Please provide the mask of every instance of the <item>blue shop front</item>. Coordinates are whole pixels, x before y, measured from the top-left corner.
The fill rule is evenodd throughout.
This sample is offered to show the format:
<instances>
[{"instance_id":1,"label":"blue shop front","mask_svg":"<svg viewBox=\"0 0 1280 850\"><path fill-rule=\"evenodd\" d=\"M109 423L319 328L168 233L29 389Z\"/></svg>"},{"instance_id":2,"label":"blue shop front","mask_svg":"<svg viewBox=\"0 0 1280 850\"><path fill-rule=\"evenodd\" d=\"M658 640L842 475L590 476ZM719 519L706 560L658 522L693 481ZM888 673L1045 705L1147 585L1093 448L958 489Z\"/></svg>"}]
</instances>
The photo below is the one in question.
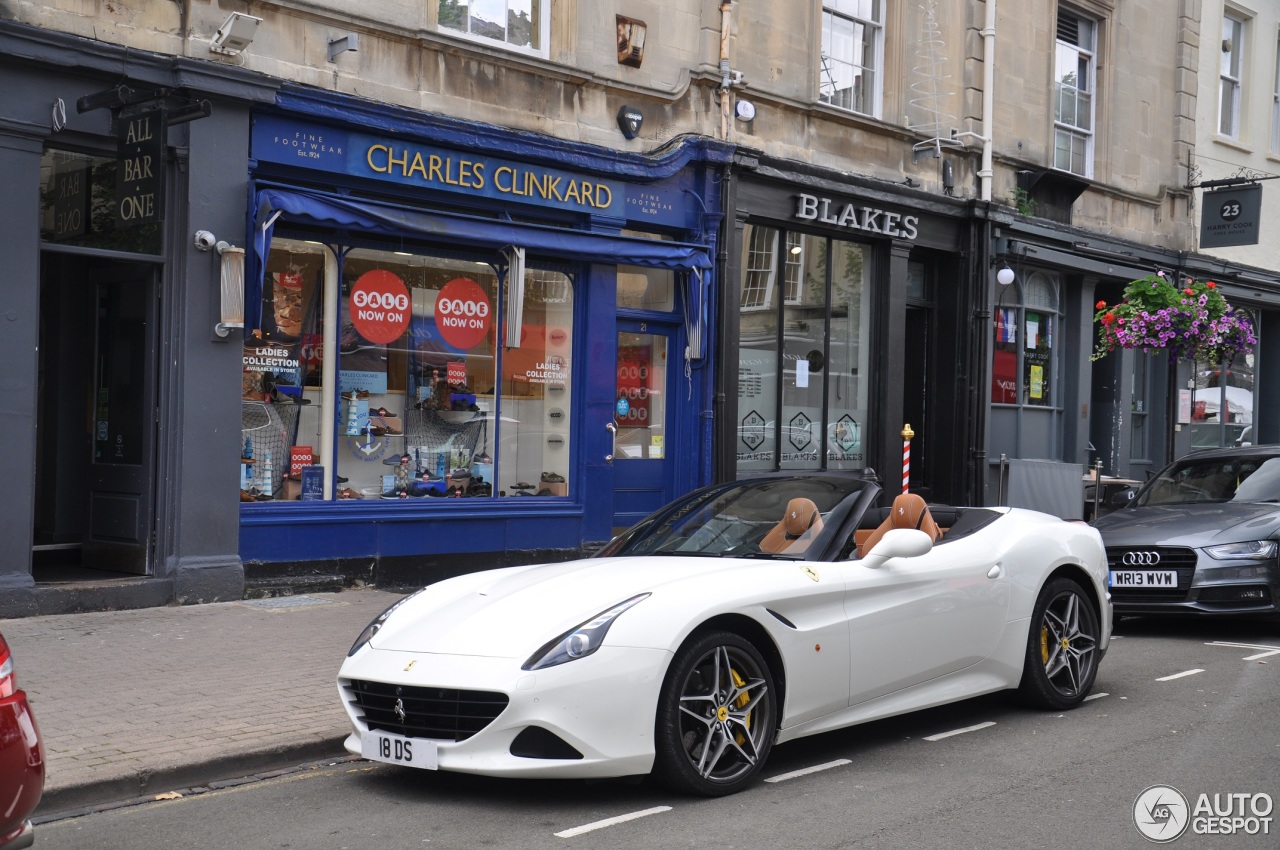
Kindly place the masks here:
<instances>
[{"instance_id":1,"label":"blue shop front","mask_svg":"<svg viewBox=\"0 0 1280 850\"><path fill-rule=\"evenodd\" d=\"M249 211L243 260L244 300L240 552L248 578L323 572L384 585L411 586L482 568L577 556L676 496L711 481L711 411L716 239L720 206L717 185L729 148L705 138L685 137L647 154L621 152L315 92L288 91L252 120ZM239 285L240 253L221 245L227 285Z\"/></svg>"}]
</instances>

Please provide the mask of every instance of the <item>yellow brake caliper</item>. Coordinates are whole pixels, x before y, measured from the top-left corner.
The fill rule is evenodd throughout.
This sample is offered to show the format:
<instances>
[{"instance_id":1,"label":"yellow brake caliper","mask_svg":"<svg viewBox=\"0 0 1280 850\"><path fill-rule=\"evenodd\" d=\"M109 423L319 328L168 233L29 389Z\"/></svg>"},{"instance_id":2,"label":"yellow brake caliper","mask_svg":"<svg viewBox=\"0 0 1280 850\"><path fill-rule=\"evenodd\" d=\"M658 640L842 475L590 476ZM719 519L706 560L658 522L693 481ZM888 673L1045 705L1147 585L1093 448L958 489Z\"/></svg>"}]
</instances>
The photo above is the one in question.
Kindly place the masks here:
<instances>
[{"instance_id":1,"label":"yellow brake caliper","mask_svg":"<svg viewBox=\"0 0 1280 850\"><path fill-rule=\"evenodd\" d=\"M1042 656L1042 663L1047 666L1049 659L1049 631L1046 627L1042 627L1040 640ZM1059 642L1062 650L1069 650L1069 639L1064 637Z\"/></svg>"},{"instance_id":2,"label":"yellow brake caliper","mask_svg":"<svg viewBox=\"0 0 1280 850\"><path fill-rule=\"evenodd\" d=\"M748 694L744 692L735 700L735 706L740 709L745 707L749 703L750 699ZM746 683L736 670L731 668L730 673L736 687L743 687ZM741 747L745 742L745 737L740 731L735 737L736 743ZM744 719L745 726L749 729L751 724L751 715L749 712Z\"/></svg>"}]
</instances>

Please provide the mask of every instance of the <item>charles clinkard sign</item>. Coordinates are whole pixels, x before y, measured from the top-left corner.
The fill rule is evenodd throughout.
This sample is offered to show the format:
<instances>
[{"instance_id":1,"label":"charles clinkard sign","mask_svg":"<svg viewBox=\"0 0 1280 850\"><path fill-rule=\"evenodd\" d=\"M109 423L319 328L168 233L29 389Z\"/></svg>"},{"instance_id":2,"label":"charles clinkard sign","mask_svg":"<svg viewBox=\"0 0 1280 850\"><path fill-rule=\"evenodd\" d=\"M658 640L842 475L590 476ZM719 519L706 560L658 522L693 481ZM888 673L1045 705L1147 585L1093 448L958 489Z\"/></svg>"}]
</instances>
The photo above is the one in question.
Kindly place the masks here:
<instances>
[{"instance_id":1,"label":"charles clinkard sign","mask_svg":"<svg viewBox=\"0 0 1280 850\"><path fill-rule=\"evenodd\" d=\"M799 221L816 222L847 229L911 240L916 238L918 230L918 217L888 211L854 202L838 201L829 198L800 193L797 197L797 206L793 217Z\"/></svg>"},{"instance_id":2,"label":"charles clinkard sign","mask_svg":"<svg viewBox=\"0 0 1280 850\"><path fill-rule=\"evenodd\" d=\"M275 116L259 116L254 120L252 151L255 159L465 196L515 202L563 211L622 219L644 220L666 225L687 226L686 202L681 183L671 181L640 184L518 160L513 156L496 156L473 145L464 149L363 133L342 128L316 125Z\"/></svg>"}]
</instances>

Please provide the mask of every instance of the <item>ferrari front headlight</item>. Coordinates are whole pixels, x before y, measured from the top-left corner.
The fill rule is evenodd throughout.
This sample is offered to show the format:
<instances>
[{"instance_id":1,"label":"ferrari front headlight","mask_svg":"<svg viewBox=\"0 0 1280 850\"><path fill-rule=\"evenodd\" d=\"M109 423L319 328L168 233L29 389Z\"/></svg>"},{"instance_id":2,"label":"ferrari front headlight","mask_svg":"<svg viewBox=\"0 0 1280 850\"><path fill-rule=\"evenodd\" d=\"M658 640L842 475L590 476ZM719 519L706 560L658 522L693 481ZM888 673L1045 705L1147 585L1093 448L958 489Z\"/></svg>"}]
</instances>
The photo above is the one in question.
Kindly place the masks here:
<instances>
[{"instance_id":1,"label":"ferrari front headlight","mask_svg":"<svg viewBox=\"0 0 1280 850\"><path fill-rule=\"evenodd\" d=\"M592 654L601 646L609 628L618 616L652 594L643 593L616 605L554 639L537 650L522 666L522 670L536 670L557 665Z\"/></svg>"},{"instance_id":2,"label":"ferrari front headlight","mask_svg":"<svg viewBox=\"0 0 1280 850\"><path fill-rule=\"evenodd\" d=\"M364 629L353 644L348 653L348 657L353 656L356 652L370 641L382 627L391 614L410 599L423 592L424 588L405 597L393 604L384 611L368 625Z\"/></svg>"},{"instance_id":3,"label":"ferrari front headlight","mask_svg":"<svg viewBox=\"0 0 1280 850\"><path fill-rule=\"evenodd\" d=\"M1276 555L1277 547L1277 542L1273 540L1259 540L1226 544L1208 547L1204 551L1214 559L1231 559L1262 560L1271 559Z\"/></svg>"}]
</instances>

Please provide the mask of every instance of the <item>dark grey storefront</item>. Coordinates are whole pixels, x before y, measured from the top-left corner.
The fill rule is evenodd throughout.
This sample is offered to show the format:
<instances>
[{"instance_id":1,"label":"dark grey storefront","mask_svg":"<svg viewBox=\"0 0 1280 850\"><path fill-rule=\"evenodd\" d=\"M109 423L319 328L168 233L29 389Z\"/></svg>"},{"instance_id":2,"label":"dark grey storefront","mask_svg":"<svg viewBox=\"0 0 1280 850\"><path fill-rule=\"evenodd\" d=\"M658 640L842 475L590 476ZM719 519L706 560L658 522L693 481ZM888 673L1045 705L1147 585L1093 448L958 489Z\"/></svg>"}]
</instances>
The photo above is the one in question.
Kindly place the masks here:
<instances>
[{"instance_id":1,"label":"dark grey storefront","mask_svg":"<svg viewBox=\"0 0 1280 850\"><path fill-rule=\"evenodd\" d=\"M6 22L0 23L0 170L6 177L5 203L0 209L0 250L5 258L5 282L0 291L1 418L9 447L0 460L7 487L0 522L0 616L242 598L243 570L236 548L239 505L225 498L227 471L212 459L234 454L239 438L237 386L223 377L238 371L241 351L218 337L220 269L217 254L196 250L192 235L199 228L235 241L243 229L246 189L245 165L250 107L275 98L271 82L236 69L149 54ZM120 156L129 144L151 140L157 147ZM129 118L149 114L129 134Z\"/></svg>"},{"instance_id":2,"label":"dark grey storefront","mask_svg":"<svg viewBox=\"0 0 1280 850\"><path fill-rule=\"evenodd\" d=\"M986 373L981 345L986 324L973 309L984 295L986 277L973 202L932 195L887 182L840 174L740 151L728 196L731 221L719 338L722 346L717 475L726 479L756 471L779 469L876 469L891 493L901 489L904 426L912 428L909 488L933 500L960 503L973 498L982 481L981 445L984 404L976 389Z\"/></svg>"}]
</instances>

